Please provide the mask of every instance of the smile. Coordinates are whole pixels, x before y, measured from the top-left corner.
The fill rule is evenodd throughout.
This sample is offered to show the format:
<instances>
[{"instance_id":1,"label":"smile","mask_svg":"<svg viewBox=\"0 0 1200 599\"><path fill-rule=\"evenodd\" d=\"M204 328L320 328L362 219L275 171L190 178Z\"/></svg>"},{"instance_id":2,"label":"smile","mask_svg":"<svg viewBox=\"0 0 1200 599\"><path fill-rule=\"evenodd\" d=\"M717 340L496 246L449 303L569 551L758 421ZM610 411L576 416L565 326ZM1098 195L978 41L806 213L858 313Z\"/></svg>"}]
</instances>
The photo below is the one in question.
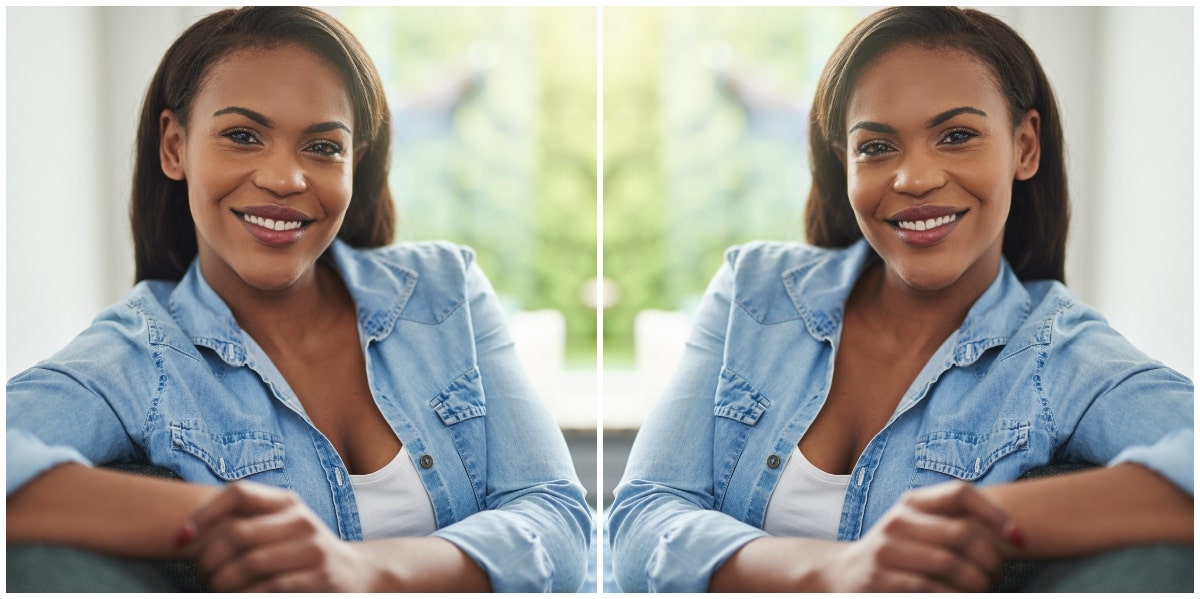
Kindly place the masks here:
<instances>
[{"instance_id":1,"label":"smile","mask_svg":"<svg viewBox=\"0 0 1200 599\"><path fill-rule=\"evenodd\" d=\"M957 213L948 215L924 220L906 221L899 221L895 223L899 228L908 230L923 231L936 228L956 221L958 217Z\"/></svg>"},{"instance_id":2,"label":"smile","mask_svg":"<svg viewBox=\"0 0 1200 599\"><path fill-rule=\"evenodd\" d=\"M305 223L298 221L291 221L277 220L255 216L250 214L241 214L242 219L247 222L264 228L276 231L286 231L301 228Z\"/></svg>"}]
</instances>

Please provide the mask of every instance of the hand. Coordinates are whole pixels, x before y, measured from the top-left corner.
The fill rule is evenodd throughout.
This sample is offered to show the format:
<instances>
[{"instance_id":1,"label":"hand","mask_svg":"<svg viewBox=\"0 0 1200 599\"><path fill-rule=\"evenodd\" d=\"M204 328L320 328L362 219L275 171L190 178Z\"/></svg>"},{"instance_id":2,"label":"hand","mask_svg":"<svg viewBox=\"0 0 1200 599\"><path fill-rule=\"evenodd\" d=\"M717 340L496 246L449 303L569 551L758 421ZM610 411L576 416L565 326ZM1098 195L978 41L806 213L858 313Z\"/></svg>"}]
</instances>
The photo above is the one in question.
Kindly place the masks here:
<instances>
[{"instance_id":1,"label":"hand","mask_svg":"<svg viewBox=\"0 0 1200 599\"><path fill-rule=\"evenodd\" d=\"M1021 542L1021 535L1004 512L975 488L965 483L953 482L906 493L861 540L843 546L833 557L833 562L825 571L826 583L831 591L880 591L903 592L934 591L988 591L999 579L1002 562Z\"/></svg>"},{"instance_id":2,"label":"hand","mask_svg":"<svg viewBox=\"0 0 1200 599\"><path fill-rule=\"evenodd\" d=\"M356 544L341 541L294 493L254 483L240 482L229 485L196 512L191 521L196 537L188 543L189 552L197 558L201 577L212 591L364 592L374 590L379 573L373 566L369 555Z\"/></svg>"}]
</instances>

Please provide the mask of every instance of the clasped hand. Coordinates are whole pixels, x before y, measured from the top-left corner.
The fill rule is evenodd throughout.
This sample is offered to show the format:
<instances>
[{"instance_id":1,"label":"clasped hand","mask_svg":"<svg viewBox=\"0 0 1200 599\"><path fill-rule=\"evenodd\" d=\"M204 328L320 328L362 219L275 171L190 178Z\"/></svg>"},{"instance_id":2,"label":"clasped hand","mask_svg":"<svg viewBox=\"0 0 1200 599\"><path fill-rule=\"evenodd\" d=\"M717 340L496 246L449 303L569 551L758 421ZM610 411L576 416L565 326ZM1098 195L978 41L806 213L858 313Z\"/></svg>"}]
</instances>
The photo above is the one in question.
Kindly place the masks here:
<instances>
[{"instance_id":1,"label":"clasped hand","mask_svg":"<svg viewBox=\"0 0 1200 599\"><path fill-rule=\"evenodd\" d=\"M1023 545L1023 539L1015 525L1001 509L970 484L952 482L906 493L859 541L842 545L841 549L830 556L832 562L827 569L827 587L833 591L882 591L905 592L941 591L988 591L999 580L1003 561Z\"/></svg>"},{"instance_id":2,"label":"clasped hand","mask_svg":"<svg viewBox=\"0 0 1200 599\"><path fill-rule=\"evenodd\" d=\"M181 536L185 548L198 564L201 578L211 590L219 592L308 591L322 592L341 591L363 592L373 590L377 573L361 544L342 541L294 493L254 483L238 482L227 486L194 514Z\"/></svg>"}]
</instances>

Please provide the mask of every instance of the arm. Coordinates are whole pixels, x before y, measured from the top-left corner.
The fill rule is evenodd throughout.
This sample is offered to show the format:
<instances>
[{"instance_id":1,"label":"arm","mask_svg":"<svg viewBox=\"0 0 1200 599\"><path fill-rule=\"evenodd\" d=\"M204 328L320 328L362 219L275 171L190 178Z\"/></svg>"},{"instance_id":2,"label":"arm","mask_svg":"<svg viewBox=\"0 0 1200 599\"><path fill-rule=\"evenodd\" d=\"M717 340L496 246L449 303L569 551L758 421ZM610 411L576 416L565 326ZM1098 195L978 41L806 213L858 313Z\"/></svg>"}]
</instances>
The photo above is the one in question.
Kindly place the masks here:
<instances>
[{"instance_id":1,"label":"arm","mask_svg":"<svg viewBox=\"0 0 1200 599\"><path fill-rule=\"evenodd\" d=\"M188 556L179 549L180 531L192 512L218 492L216 488L93 468L74 463L59 465L42 474L7 498L7 543L35 542L68 545L130 557L183 558Z\"/></svg>"},{"instance_id":2,"label":"arm","mask_svg":"<svg viewBox=\"0 0 1200 599\"><path fill-rule=\"evenodd\" d=\"M1051 342L1042 379L1049 399L1072 399L1046 402L1060 438L1059 458L1064 461L1103 464L1108 467L984 488L984 492L1015 518L1030 541L1025 555L1036 557L1076 556L1126 546L1159 542L1191 543L1193 539L1194 393L1191 380L1146 357L1089 310L1072 310L1056 316L1050 329Z\"/></svg>"},{"instance_id":3,"label":"arm","mask_svg":"<svg viewBox=\"0 0 1200 599\"><path fill-rule=\"evenodd\" d=\"M192 510L215 492L213 488L90 468L91 464L118 461L138 461L140 452L130 431L142 431L143 421L136 399L152 397L151 383L157 380L148 348L138 341L148 338L145 320L129 309L112 309L48 361L17 375L7 383L6 412L7 541L57 543L134 557L179 556L174 546L176 535Z\"/></svg>"},{"instance_id":4,"label":"arm","mask_svg":"<svg viewBox=\"0 0 1200 599\"><path fill-rule=\"evenodd\" d=\"M485 501L487 509L436 531L433 536L448 541L471 557L487 573L494 591L576 591L583 582L592 514L576 474L562 433L524 373L505 324L503 313L489 282L466 250L466 288L474 333L477 363L486 398L487 483Z\"/></svg>"},{"instance_id":5,"label":"arm","mask_svg":"<svg viewBox=\"0 0 1200 599\"><path fill-rule=\"evenodd\" d=\"M490 592L489 576L452 543L435 537L394 538L355 543L342 541L294 493L248 482L233 483L198 509L187 526L196 534L185 548L185 553L196 558L201 576L213 591L358 592Z\"/></svg>"},{"instance_id":6,"label":"arm","mask_svg":"<svg viewBox=\"0 0 1200 599\"><path fill-rule=\"evenodd\" d=\"M850 543L803 538L771 537L756 539L743 547L714 572L709 591L897 592L956 591L986 591L999 580L1003 559L1024 542L1017 526L1000 508L972 486L961 483L948 483L906 493L862 539Z\"/></svg>"},{"instance_id":7,"label":"arm","mask_svg":"<svg viewBox=\"0 0 1200 599\"><path fill-rule=\"evenodd\" d=\"M1140 465L1125 463L1116 466L983 488L982 492L1011 515L1025 535L1028 547L1018 555L1025 557L1070 557L1133 545L1167 542L1192 544L1194 536L1194 498L1160 475Z\"/></svg>"},{"instance_id":8,"label":"arm","mask_svg":"<svg viewBox=\"0 0 1200 599\"><path fill-rule=\"evenodd\" d=\"M698 310L681 362L664 394L658 400L638 433L622 480L617 488L608 523L616 581L623 591L670 591L703 592L708 586L710 576L730 555L752 540L768 536L761 530L715 509L713 470L714 436L714 398L721 371L734 284L733 261L737 253L731 251L710 285Z\"/></svg>"}]
</instances>

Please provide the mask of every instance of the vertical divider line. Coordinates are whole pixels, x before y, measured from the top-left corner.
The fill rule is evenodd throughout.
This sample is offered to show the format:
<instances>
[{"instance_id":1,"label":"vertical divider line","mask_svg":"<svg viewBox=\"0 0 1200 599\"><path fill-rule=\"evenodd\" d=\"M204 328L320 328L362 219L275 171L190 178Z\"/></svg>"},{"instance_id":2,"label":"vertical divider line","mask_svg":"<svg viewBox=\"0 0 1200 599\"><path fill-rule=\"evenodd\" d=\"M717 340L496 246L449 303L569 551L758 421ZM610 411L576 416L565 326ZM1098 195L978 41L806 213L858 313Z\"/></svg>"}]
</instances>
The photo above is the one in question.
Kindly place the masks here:
<instances>
[{"instance_id":1,"label":"vertical divider line","mask_svg":"<svg viewBox=\"0 0 1200 599\"><path fill-rule=\"evenodd\" d=\"M596 221L597 225L596 254L596 307L596 472L597 506L595 526L597 530L596 543L596 592L604 594L604 527L605 523L604 504L604 460L603 443L604 420L603 413L604 381L604 299L603 295L604 267L603 251L604 225L603 210L604 196L604 16L603 4L596 4Z\"/></svg>"}]
</instances>

